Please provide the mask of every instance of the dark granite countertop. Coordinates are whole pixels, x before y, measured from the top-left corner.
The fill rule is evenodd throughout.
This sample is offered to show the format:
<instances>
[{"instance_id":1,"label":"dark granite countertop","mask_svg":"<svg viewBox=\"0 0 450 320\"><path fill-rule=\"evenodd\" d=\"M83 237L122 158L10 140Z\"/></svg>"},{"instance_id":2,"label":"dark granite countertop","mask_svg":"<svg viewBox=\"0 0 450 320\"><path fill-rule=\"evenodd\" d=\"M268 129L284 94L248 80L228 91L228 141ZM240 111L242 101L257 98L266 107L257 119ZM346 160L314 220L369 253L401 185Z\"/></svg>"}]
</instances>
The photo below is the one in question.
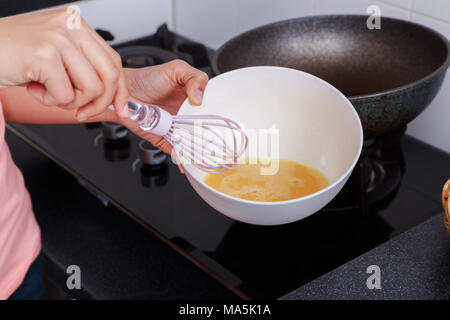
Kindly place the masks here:
<instances>
[{"instance_id":1,"label":"dark granite countertop","mask_svg":"<svg viewBox=\"0 0 450 320\"><path fill-rule=\"evenodd\" d=\"M398 236L361 256L290 293L281 298L282 300L327 299L450 299L450 237L446 231L443 221L444 213L434 216L423 223ZM371 274L367 274L367 268L372 265L377 265L380 269L381 289L368 289L366 282Z\"/></svg>"},{"instance_id":2,"label":"dark granite countertop","mask_svg":"<svg viewBox=\"0 0 450 320\"><path fill-rule=\"evenodd\" d=\"M80 187L76 179L13 134L8 131L6 137L15 161L23 173L33 201L34 210L42 230L43 254L52 263L54 280L64 287L67 266L74 264L80 266L82 273L82 291L70 293L77 298L112 299L237 299L235 295L134 221L113 206L104 207L99 200ZM440 214L344 265L281 298L286 300L294 299L450 299L450 238L446 232ZM381 272L381 290L369 290L365 284L369 275L365 272L369 265L379 265Z\"/></svg>"}]
</instances>

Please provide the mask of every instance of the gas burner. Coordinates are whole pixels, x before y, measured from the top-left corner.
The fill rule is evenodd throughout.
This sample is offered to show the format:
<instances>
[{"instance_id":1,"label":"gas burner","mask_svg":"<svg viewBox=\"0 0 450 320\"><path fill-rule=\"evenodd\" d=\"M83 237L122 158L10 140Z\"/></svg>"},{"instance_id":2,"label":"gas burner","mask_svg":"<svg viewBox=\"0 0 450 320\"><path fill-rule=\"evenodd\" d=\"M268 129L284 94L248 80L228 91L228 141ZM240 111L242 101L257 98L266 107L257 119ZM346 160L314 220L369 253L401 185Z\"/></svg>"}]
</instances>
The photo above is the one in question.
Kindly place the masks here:
<instances>
[{"instance_id":1,"label":"gas burner","mask_svg":"<svg viewBox=\"0 0 450 320\"><path fill-rule=\"evenodd\" d=\"M371 208L379 209L388 205L395 196L400 186L404 171L405 163L400 140L404 133L405 128L382 138L369 140L365 141L361 156L349 180L342 190L335 199L324 208L324 211L340 211L357 210L364 215L369 213Z\"/></svg>"},{"instance_id":2,"label":"gas burner","mask_svg":"<svg viewBox=\"0 0 450 320\"><path fill-rule=\"evenodd\" d=\"M385 167L381 163L374 159L369 158L365 158L361 160L363 161L362 168L365 172L364 173L364 177L366 177L365 186L366 184L366 192L370 193L378 187L386 177L386 171Z\"/></svg>"},{"instance_id":3,"label":"gas burner","mask_svg":"<svg viewBox=\"0 0 450 320\"><path fill-rule=\"evenodd\" d=\"M357 210L364 214L368 214L370 209L375 207L378 209L388 205L395 196L401 182L403 174L403 165L400 163L389 163L379 162L377 159L365 158L359 161L347 183L335 199L328 204L323 211L332 211L347 212L353 210Z\"/></svg>"},{"instance_id":4,"label":"gas burner","mask_svg":"<svg viewBox=\"0 0 450 320\"><path fill-rule=\"evenodd\" d=\"M178 56L172 52L157 47L147 46L128 46L117 49L117 53L118 52L122 58L122 62L124 67L133 68L139 68L156 65L168 62L174 60L178 58Z\"/></svg>"},{"instance_id":5,"label":"gas burner","mask_svg":"<svg viewBox=\"0 0 450 320\"><path fill-rule=\"evenodd\" d=\"M191 65L207 73L210 77L214 77L210 61L210 55L212 55L212 51L203 45L178 36L169 30L166 24L162 24L154 35L130 41L115 47L115 49L121 56L124 67L134 68L145 67L165 63L175 59L180 59L185 61Z\"/></svg>"}]
</instances>

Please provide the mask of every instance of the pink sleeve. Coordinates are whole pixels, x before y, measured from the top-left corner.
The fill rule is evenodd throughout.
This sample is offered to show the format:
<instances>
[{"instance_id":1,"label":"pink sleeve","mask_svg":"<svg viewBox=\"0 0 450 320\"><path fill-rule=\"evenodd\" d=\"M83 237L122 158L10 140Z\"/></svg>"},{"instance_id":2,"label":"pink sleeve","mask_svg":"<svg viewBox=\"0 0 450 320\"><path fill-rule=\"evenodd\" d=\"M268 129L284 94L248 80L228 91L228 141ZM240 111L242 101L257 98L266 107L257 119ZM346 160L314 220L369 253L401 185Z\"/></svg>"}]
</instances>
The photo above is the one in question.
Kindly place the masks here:
<instances>
[{"instance_id":1,"label":"pink sleeve","mask_svg":"<svg viewBox=\"0 0 450 320\"><path fill-rule=\"evenodd\" d=\"M5 121L0 101L0 299L6 299L19 287L25 276L31 264L40 252L41 247L40 234L40 230L33 213L31 201L29 194L25 186L23 177L20 171L14 163L7 145L4 138L5 130Z\"/></svg>"}]
</instances>

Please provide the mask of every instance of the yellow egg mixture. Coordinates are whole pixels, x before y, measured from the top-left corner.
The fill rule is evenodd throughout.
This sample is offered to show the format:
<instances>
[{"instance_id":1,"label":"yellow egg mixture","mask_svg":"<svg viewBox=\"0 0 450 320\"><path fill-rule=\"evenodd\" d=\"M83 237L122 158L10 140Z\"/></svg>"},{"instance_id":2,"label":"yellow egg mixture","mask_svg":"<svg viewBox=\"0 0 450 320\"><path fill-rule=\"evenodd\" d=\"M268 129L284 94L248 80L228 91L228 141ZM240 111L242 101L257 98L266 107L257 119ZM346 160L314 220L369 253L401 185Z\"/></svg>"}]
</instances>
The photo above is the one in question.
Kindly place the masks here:
<instances>
[{"instance_id":1,"label":"yellow egg mixture","mask_svg":"<svg viewBox=\"0 0 450 320\"><path fill-rule=\"evenodd\" d=\"M245 163L237 165L236 169L232 170L228 170L218 174L208 174L205 179L205 183L211 187L225 194L239 198L248 200L269 202L274 201L283 201L303 197L309 195L327 187L329 183L326 177L320 171L292 161L280 159L278 172L273 175L261 175L260 169L268 166L260 164L250 164L247 159Z\"/></svg>"}]
</instances>

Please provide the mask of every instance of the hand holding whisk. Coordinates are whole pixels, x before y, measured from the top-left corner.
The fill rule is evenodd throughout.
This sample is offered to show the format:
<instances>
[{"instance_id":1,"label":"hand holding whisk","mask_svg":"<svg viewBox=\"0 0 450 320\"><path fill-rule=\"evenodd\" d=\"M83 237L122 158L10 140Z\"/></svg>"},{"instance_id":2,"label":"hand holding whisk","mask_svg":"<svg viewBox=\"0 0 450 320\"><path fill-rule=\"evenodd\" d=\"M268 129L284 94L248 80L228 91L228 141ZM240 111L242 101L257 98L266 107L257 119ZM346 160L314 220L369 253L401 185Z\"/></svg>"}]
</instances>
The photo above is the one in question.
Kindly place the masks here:
<instances>
[{"instance_id":1,"label":"hand holding whisk","mask_svg":"<svg viewBox=\"0 0 450 320\"><path fill-rule=\"evenodd\" d=\"M218 115L172 115L166 111L156 106L152 105L128 102L129 117L138 123L141 129L164 138L171 144L177 153L182 159L181 160L193 165L199 169L209 173L219 173L236 167L239 158L243 155L246 150L249 139L239 124L232 120Z\"/></svg>"}]
</instances>

